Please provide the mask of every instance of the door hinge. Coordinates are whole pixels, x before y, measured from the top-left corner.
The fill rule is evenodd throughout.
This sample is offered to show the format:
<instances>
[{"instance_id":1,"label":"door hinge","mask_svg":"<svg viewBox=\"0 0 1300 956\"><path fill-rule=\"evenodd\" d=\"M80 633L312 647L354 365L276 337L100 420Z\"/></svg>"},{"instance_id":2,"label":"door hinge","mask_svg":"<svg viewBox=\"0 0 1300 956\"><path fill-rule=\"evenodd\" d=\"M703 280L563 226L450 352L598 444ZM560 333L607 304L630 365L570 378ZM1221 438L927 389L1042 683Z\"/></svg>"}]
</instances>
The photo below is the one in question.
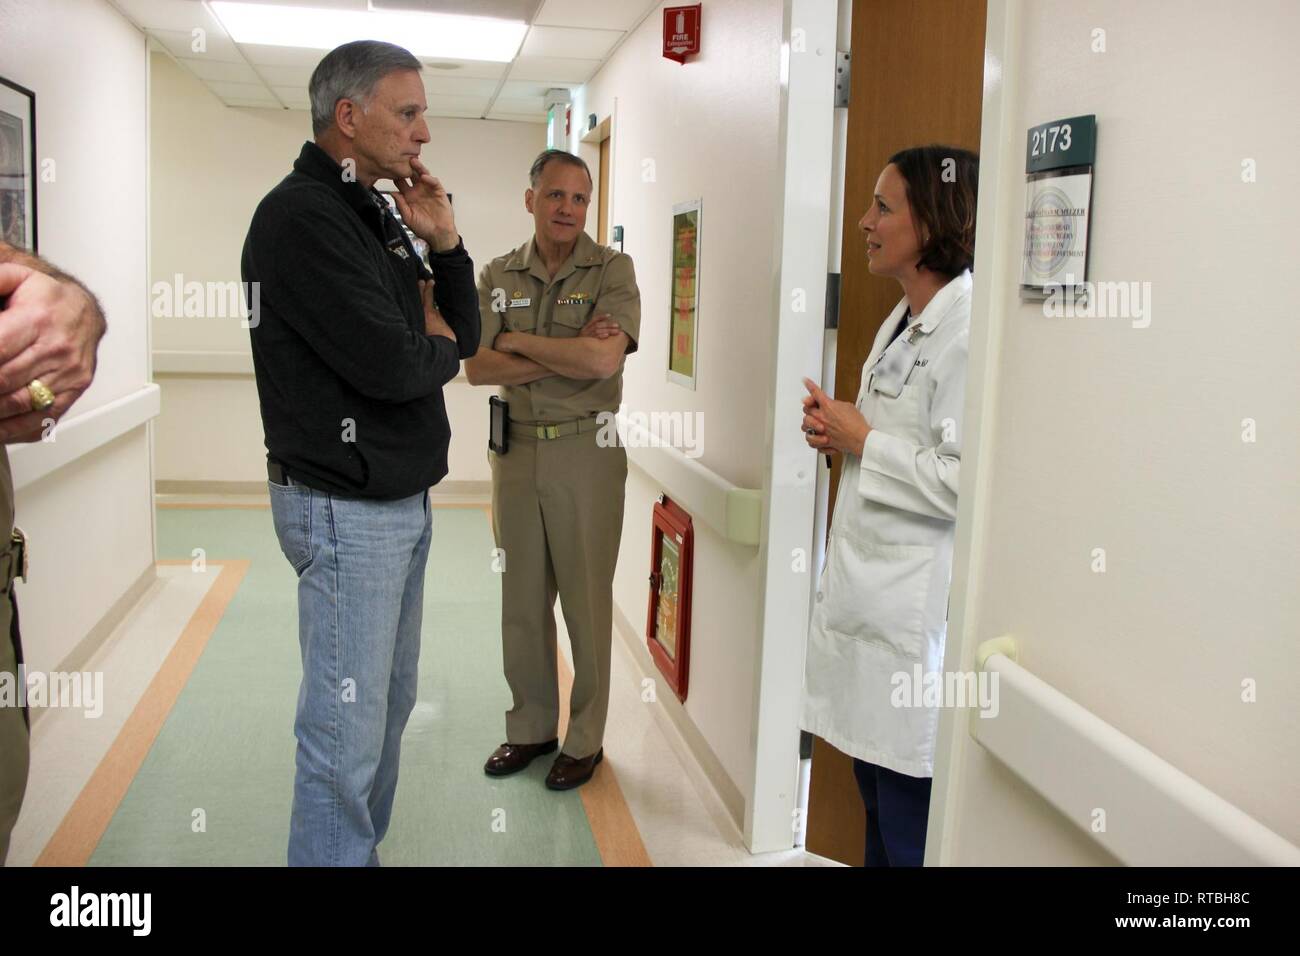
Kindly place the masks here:
<instances>
[{"instance_id":1,"label":"door hinge","mask_svg":"<svg viewBox=\"0 0 1300 956\"><path fill-rule=\"evenodd\" d=\"M837 108L849 106L850 82L850 53L845 51L836 51L836 71L834 105Z\"/></svg>"},{"instance_id":2,"label":"door hinge","mask_svg":"<svg viewBox=\"0 0 1300 956\"><path fill-rule=\"evenodd\" d=\"M828 330L838 329L841 279L841 273L828 273L826 285L825 320L824 328Z\"/></svg>"}]
</instances>

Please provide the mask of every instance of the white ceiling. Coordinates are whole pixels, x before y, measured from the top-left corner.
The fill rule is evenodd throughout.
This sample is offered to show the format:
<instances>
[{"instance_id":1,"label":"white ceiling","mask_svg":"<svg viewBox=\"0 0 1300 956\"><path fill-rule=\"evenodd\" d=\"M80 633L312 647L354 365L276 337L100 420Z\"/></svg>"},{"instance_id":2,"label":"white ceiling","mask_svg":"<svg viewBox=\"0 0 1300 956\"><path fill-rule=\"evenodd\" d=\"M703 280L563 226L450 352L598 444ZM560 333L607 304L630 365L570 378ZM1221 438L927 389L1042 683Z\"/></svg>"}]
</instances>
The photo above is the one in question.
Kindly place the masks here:
<instances>
[{"instance_id":1,"label":"white ceiling","mask_svg":"<svg viewBox=\"0 0 1300 956\"><path fill-rule=\"evenodd\" d=\"M589 80L629 33L659 6L659 0L371 0L248 0L252 2L364 11L370 8L416 10L479 16L490 15L527 22L530 28L513 62L499 63L421 58L426 65L423 76L430 115L545 123L545 91L554 88L575 88ZM202 0L109 0L121 12L229 106L286 109L309 109L307 82L325 50L234 43ZM206 52L196 54L191 47L194 28L206 31Z\"/></svg>"}]
</instances>

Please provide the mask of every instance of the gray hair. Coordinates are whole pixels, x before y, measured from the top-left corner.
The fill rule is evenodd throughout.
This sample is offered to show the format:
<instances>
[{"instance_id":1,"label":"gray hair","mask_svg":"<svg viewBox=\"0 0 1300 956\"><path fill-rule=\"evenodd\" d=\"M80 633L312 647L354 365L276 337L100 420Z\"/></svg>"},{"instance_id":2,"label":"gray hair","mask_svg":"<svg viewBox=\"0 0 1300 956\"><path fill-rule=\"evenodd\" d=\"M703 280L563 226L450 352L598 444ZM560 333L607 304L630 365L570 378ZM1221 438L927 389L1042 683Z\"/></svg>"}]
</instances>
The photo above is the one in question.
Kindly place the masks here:
<instances>
[{"instance_id":1,"label":"gray hair","mask_svg":"<svg viewBox=\"0 0 1300 956\"><path fill-rule=\"evenodd\" d=\"M567 151L556 149L547 149L537 156L529 171L530 186L535 188L544 169L551 161L556 161L580 168L586 173L590 182L594 183L589 167L583 159Z\"/></svg>"},{"instance_id":2,"label":"gray hair","mask_svg":"<svg viewBox=\"0 0 1300 956\"><path fill-rule=\"evenodd\" d=\"M315 68L310 79L309 86L313 132L317 137L334 125L334 109L340 99L350 99L361 103L363 107L379 81L390 73L403 70L422 71L422 64L411 52L397 45L375 40L360 40L344 44L330 51Z\"/></svg>"}]
</instances>

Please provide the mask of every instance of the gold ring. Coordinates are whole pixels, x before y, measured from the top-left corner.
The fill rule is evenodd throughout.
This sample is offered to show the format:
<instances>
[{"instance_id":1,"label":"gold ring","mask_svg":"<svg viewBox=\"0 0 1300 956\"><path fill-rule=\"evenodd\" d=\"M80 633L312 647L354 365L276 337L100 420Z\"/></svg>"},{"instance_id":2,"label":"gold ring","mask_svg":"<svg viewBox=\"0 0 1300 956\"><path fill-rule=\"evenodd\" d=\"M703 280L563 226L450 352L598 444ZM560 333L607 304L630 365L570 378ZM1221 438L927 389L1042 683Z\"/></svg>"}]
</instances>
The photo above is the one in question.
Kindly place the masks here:
<instances>
[{"instance_id":1,"label":"gold ring","mask_svg":"<svg viewBox=\"0 0 1300 956\"><path fill-rule=\"evenodd\" d=\"M27 387L30 396L32 411L47 411L55 402L55 395L47 386L38 379L34 379Z\"/></svg>"}]
</instances>

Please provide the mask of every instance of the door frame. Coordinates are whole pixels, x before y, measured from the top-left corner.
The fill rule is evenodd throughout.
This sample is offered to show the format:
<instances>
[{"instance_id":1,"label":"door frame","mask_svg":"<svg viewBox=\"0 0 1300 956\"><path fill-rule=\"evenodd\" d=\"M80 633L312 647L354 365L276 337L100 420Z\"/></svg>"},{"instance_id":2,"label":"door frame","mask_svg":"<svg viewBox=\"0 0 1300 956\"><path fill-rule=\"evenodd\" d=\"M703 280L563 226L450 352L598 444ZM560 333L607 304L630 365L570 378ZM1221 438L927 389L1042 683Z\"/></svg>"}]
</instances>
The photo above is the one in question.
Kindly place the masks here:
<instances>
[{"instance_id":1,"label":"door frame","mask_svg":"<svg viewBox=\"0 0 1300 956\"><path fill-rule=\"evenodd\" d=\"M611 112L598 121L594 127L575 136L569 150L587 162L589 169L594 170L593 191L596 201L595 222L589 214L587 232L599 243L599 227L601 216L607 217L608 228L612 232L614 224L613 216L615 132L617 105L615 97ZM601 157L601 147L605 142L609 142L607 171ZM606 194L601 197L600 182L602 176L606 176ZM577 102L580 108L585 108L585 97ZM610 245L607 235L605 245ZM610 208L603 208L606 202Z\"/></svg>"},{"instance_id":2,"label":"door frame","mask_svg":"<svg viewBox=\"0 0 1300 956\"><path fill-rule=\"evenodd\" d=\"M774 256L778 269L771 286L773 325L770 400L767 411L762 507L764 531L760 548L761 620L753 710L754 772L745 811L744 840L754 853L792 849L797 828L799 748L803 666L816 554L814 539L818 456L811 454L800 432L802 377L818 378L822 374L824 308L832 229L840 229L839 215L832 220L835 109L833 105L839 5L821 0L785 0L783 5L778 146L778 180L782 185L774 214L777 225ZM803 555L803 573L792 573L799 550Z\"/></svg>"},{"instance_id":3,"label":"door frame","mask_svg":"<svg viewBox=\"0 0 1300 956\"><path fill-rule=\"evenodd\" d=\"M988 535L987 506L991 500L992 438L984 432L983 421L994 421L998 395L997 357L1000 352L1005 316L1014 314L1019 304L1018 289L997 280L1018 271L1006 262L1023 231L1023 221L1007 214L1004 197L1024 188L1019 169L1025 133L1007 125L1018 95L1018 30L1022 0L987 0L984 86L982 106L979 191L976 234L976 267L973 271L971 329L964 417L964 436L950 595L949 625L943 667L944 673L973 672L978 634L966 623L977 621L985 571L977 556L985 552ZM954 853L951 823L961 785L954 772L967 748L976 745L968 730L969 712L958 708L941 708L936 743L933 789L928 821L924 866L950 866Z\"/></svg>"}]
</instances>

